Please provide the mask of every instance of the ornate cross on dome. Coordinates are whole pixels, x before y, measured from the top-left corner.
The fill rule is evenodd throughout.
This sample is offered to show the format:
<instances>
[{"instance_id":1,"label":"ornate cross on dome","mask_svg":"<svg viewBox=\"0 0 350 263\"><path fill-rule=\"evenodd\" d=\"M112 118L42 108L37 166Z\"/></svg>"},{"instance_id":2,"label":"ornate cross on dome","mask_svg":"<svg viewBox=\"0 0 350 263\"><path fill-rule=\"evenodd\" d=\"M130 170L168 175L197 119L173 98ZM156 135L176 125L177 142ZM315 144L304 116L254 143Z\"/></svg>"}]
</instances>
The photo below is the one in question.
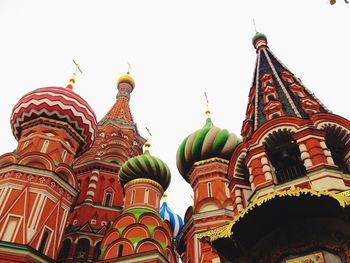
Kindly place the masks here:
<instances>
[{"instance_id":1,"label":"ornate cross on dome","mask_svg":"<svg viewBox=\"0 0 350 263\"><path fill-rule=\"evenodd\" d=\"M127 61L128 67L127 74L129 75L132 68L130 63L128 62Z\"/></svg>"},{"instance_id":2,"label":"ornate cross on dome","mask_svg":"<svg viewBox=\"0 0 350 263\"><path fill-rule=\"evenodd\" d=\"M146 151L148 151L151 144L150 143L150 138L152 135L148 127L145 127L148 133L147 140L145 144Z\"/></svg>"},{"instance_id":3,"label":"ornate cross on dome","mask_svg":"<svg viewBox=\"0 0 350 263\"><path fill-rule=\"evenodd\" d=\"M68 83L67 88L72 89L73 89L73 85L75 84L76 78L76 74L78 70L82 75L82 71L79 64L73 59L73 61L75 65L75 69L74 74L73 72L71 79L70 77L69 84Z\"/></svg>"},{"instance_id":4,"label":"ornate cross on dome","mask_svg":"<svg viewBox=\"0 0 350 263\"><path fill-rule=\"evenodd\" d=\"M209 102L206 92L204 92L204 93L206 100L206 108L205 113L208 118L210 117L210 112L211 114L209 107Z\"/></svg>"},{"instance_id":5,"label":"ornate cross on dome","mask_svg":"<svg viewBox=\"0 0 350 263\"><path fill-rule=\"evenodd\" d=\"M76 67L74 74L75 76L77 72L78 71L78 69L81 74L83 73L81 69L79 64L73 59L73 61Z\"/></svg>"}]
</instances>

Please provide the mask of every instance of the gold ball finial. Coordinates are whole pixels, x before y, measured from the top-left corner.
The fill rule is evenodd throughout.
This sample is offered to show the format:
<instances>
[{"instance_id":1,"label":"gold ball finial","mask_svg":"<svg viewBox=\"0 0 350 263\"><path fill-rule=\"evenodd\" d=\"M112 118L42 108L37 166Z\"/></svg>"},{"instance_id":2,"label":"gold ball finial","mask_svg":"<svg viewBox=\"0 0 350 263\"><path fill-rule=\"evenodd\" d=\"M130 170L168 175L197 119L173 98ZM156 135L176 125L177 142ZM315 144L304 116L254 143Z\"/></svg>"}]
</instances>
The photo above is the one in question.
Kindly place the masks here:
<instances>
[{"instance_id":1,"label":"gold ball finial","mask_svg":"<svg viewBox=\"0 0 350 263\"><path fill-rule=\"evenodd\" d=\"M149 138L145 143L145 150L148 151L149 151L149 149L151 145L150 140L149 142Z\"/></svg>"},{"instance_id":2,"label":"gold ball finial","mask_svg":"<svg viewBox=\"0 0 350 263\"><path fill-rule=\"evenodd\" d=\"M164 192L163 197L163 202L165 202L166 204L167 198L168 194L167 196L166 192Z\"/></svg>"},{"instance_id":3,"label":"gold ball finial","mask_svg":"<svg viewBox=\"0 0 350 263\"><path fill-rule=\"evenodd\" d=\"M208 106L207 105L205 112L205 113L208 119L210 116L211 112Z\"/></svg>"},{"instance_id":4,"label":"gold ball finial","mask_svg":"<svg viewBox=\"0 0 350 263\"><path fill-rule=\"evenodd\" d=\"M73 59L73 63L75 64L75 70L70 79L69 80L69 84L67 86L68 89L73 89L73 87L76 81L76 74L79 70L80 73L82 73L82 71L79 64Z\"/></svg>"},{"instance_id":5,"label":"gold ball finial","mask_svg":"<svg viewBox=\"0 0 350 263\"><path fill-rule=\"evenodd\" d=\"M69 81L69 84L73 86L75 84L76 80L76 75L74 72Z\"/></svg>"}]
</instances>

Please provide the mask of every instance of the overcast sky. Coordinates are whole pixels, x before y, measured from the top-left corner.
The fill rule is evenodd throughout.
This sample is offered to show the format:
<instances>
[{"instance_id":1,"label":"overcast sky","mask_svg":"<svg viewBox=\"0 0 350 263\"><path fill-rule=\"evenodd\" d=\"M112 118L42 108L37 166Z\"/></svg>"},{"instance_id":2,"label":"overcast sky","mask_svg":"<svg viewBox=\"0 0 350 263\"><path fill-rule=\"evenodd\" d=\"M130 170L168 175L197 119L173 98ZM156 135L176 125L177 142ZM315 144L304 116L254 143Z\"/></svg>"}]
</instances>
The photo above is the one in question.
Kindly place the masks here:
<instances>
[{"instance_id":1,"label":"overcast sky","mask_svg":"<svg viewBox=\"0 0 350 263\"><path fill-rule=\"evenodd\" d=\"M131 97L131 109L141 135L146 136L145 126L149 127L153 135L151 153L167 163L172 173L172 181L168 191L168 203L172 210L183 216L191 201L192 189L180 176L175 163L177 148L185 137L203 126L205 121L205 103L204 90L208 95L214 124L240 136L241 125L244 118L248 93L251 84L256 55L251 40L254 34L253 19L255 19L258 31L266 33L270 48L295 75L334 113L349 118L350 24L350 6L340 0L332 7L327 0L219 0L205 1L184 0L170 1L164 0L64 1L25 1L1 0L0 5L0 82L2 90L0 108L0 154L16 149L16 142L11 133L9 121L12 108L22 95L36 88L48 86L65 86L74 69L72 57L79 62L84 74L78 76L74 90L89 102L100 120L113 104L117 93L116 79L127 71L127 62L132 65L131 73L137 83Z\"/></svg>"}]
</instances>

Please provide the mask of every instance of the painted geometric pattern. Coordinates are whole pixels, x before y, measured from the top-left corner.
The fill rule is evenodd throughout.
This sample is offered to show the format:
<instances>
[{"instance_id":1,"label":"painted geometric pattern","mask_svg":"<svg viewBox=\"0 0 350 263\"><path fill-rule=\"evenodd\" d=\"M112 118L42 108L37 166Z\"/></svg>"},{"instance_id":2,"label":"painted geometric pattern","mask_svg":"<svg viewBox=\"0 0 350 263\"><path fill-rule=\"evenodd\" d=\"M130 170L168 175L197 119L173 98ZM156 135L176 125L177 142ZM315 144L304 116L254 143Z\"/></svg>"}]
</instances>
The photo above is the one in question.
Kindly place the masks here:
<instances>
[{"instance_id":1,"label":"painted geometric pattern","mask_svg":"<svg viewBox=\"0 0 350 263\"><path fill-rule=\"evenodd\" d=\"M12 113L10 121L13 133L16 139L19 139L22 124L39 117L45 117L68 123L85 141L84 145L81 146L81 152L82 152L89 148L95 139L96 129L96 117L93 111L85 100L84 100L77 94L69 89L57 87L46 87L37 89L24 95L14 107Z\"/></svg>"}]
</instances>

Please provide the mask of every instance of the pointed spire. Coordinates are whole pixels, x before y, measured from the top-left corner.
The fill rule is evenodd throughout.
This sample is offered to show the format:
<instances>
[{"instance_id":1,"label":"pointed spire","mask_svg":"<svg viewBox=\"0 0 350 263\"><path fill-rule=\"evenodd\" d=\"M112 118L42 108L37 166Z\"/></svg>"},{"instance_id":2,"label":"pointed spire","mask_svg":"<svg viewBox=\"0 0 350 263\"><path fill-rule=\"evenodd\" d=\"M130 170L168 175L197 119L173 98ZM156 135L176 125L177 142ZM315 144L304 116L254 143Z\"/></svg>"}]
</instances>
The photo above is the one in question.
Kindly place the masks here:
<instances>
[{"instance_id":1,"label":"pointed spire","mask_svg":"<svg viewBox=\"0 0 350 263\"><path fill-rule=\"evenodd\" d=\"M320 112L329 112L325 106L301 83L300 79L295 77L294 75L270 50L267 44L267 39L264 34L257 32L253 38L252 41L257 53L257 57L255 71L251 88L249 95L249 100L245 120L242 127L242 135L245 140L249 138L258 128L266 122L277 117L284 116L289 116L301 118L308 118L313 114Z\"/></svg>"},{"instance_id":2,"label":"pointed spire","mask_svg":"<svg viewBox=\"0 0 350 263\"><path fill-rule=\"evenodd\" d=\"M122 75L122 76L118 78L117 83L118 93L116 97L116 102L105 116L101 121L102 122L106 121L107 119L111 120L115 120L123 124L134 124L132 115L130 109L129 102L130 98L130 94L133 90L135 85L135 81L130 75L129 68L126 75Z\"/></svg>"},{"instance_id":3,"label":"pointed spire","mask_svg":"<svg viewBox=\"0 0 350 263\"><path fill-rule=\"evenodd\" d=\"M78 63L73 59L73 61L75 65L75 70L71 77L69 81L69 83L66 87L67 89L71 89L72 90L74 85L76 81L76 74L78 70L81 74L82 72L82 71Z\"/></svg>"}]
</instances>

